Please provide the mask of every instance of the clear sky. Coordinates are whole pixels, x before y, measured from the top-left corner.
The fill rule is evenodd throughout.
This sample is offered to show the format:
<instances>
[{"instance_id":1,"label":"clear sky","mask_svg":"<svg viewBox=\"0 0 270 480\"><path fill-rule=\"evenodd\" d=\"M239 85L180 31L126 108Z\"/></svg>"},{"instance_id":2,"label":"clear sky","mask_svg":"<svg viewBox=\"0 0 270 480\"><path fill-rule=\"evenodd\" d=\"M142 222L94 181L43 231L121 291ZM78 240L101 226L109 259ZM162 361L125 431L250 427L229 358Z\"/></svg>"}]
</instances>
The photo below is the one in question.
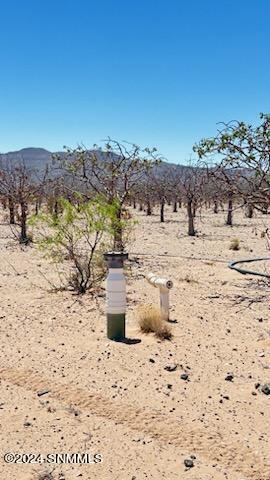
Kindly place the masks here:
<instances>
[{"instance_id":1,"label":"clear sky","mask_svg":"<svg viewBox=\"0 0 270 480\"><path fill-rule=\"evenodd\" d=\"M170 161L182 163L189 158L195 141L215 133L217 122L241 119L256 123L259 112L270 112L270 2L265 0L34 0L0 0L0 151L4 152L30 146L44 147L50 150L61 150L63 145L74 146L81 142L90 147L108 136L121 140L127 140L145 146L155 146Z\"/></svg>"}]
</instances>

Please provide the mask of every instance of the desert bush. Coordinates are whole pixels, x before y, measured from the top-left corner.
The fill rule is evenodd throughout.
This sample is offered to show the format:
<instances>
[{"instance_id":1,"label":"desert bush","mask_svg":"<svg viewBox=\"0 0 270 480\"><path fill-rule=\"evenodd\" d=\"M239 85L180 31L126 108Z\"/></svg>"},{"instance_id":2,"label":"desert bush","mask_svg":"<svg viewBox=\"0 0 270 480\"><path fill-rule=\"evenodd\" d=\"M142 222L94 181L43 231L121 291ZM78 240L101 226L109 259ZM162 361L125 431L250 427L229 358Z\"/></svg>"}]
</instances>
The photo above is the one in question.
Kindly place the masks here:
<instances>
[{"instance_id":1,"label":"desert bush","mask_svg":"<svg viewBox=\"0 0 270 480\"><path fill-rule=\"evenodd\" d=\"M143 305L138 310L138 320L140 328L142 332L147 333L153 332L158 338L165 339L171 339L172 335L171 331L170 326L166 323L162 314L158 308L151 305Z\"/></svg>"},{"instance_id":2,"label":"desert bush","mask_svg":"<svg viewBox=\"0 0 270 480\"><path fill-rule=\"evenodd\" d=\"M42 251L54 262L58 264L69 264L68 274L66 279L67 285L73 290L80 294L84 293L88 290L93 289L99 285L104 278L106 270L103 259L103 252L111 248L111 243L117 223L116 212L117 214L117 205L113 203L108 204L103 197L98 196L93 200L74 205L69 200L62 198L58 199L61 210L61 215L55 216L54 213L41 213L32 217L30 222L32 226L38 227L37 236L37 241Z\"/></svg>"},{"instance_id":3,"label":"desert bush","mask_svg":"<svg viewBox=\"0 0 270 480\"><path fill-rule=\"evenodd\" d=\"M235 239L232 239L230 244L229 249L232 250L236 251L240 250L240 242L238 238L233 238Z\"/></svg>"}]
</instances>

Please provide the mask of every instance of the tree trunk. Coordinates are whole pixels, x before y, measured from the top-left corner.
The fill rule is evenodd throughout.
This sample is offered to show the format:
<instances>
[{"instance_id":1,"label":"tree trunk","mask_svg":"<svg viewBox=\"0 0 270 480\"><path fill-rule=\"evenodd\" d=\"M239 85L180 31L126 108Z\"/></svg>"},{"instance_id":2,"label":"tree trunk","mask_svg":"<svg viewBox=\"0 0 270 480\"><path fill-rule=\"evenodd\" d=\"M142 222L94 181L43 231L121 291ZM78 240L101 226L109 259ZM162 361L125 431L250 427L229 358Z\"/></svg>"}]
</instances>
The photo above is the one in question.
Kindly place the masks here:
<instances>
[{"instance_id":1,"label":"tree trunk","mask_svg":"<svg viewBox=\"0 0 270 480\"><path fill-rule=\"evenodd\" d=\"M228 197L228 205L227 216L226 225L231 226L232 226L232 219L233 207L232 194L229 194Z\"/></svg>"},{"instance_id":2,"label":"tree trunk","mask_svg":"<svg viewBox=\"0 0 270 480\"><path fill-rule=\"evenodd\" d=\"M218 214L218 203L215 199L214 202L214 207L213 212L216 214Z\"/></svg>"},{"instance_id":3,"label":"tree trunk","mask_svg":"<svg viewBox=\"0 0 270 480\"><path fill-rule=\"evenodd\" d=\"M254 209L253 211L253 206L251 204L247 204L246 207L246 209L245 214L247 218L251 218L253 217Z\"/></svg>"},{"instance_id":4,"label":"tree trunk","mask_svg":"<svg viewBox=\"0 0 270 480\"><path fill-rule=\"evenodd\" d=\"M20 239L20 243L23 244L27 245L29 243L29 239L27 236L27 224L26 226L27 218L27 204L23 201L22 200L20 204L21 210L21 217L20 224L21 228Z\"/></svg>"},{"instance_id":5,"label":"tree trunk","mask_svg":"<svg viewBox=\"0 0 270 480\"><path fill-rule=\"evenodd\" d=\"M15 223L15 213L14 202L12 198L10 196L8 200L9 216L9 223L14 225Z\"/></svg>"},{"instance_id":6,"label":"tree trunk","mask_svg":"<svg viewBox=\"0 0 270 480\"><path fill-rule=\"evenodd\" d=\"M162 222L163 224L164 220L164 211L165 201L166 200L162 199L160 205L160 222Z\"/></svg>"},{"instance_id":7,"label":"tree trunk","mask_svg":"<svg viewBox=\"0 0 270 480\"><path fill-rule=\"evenodd\" d=\"M152 215L152 210L150 201L148 198L147 203L146 215L148 216Z\"/></svg>"},{"instance_id":8,"label":"tree trunk","mask_svg":"<svg viewBox=\"0 0 270 480\"><path fill-rule=\"evenodd\" d=\"M143 205L141 202L139 205L139 211L142 211L143 209Z\"/></svg>"},{"instance_id":9,"label":"tree trunk","mask_svg":"<svg viewBox=\"0 0 270 480\"><path fill-rule=\"evenodd\" d=\"M134 197L133 202L133 208L136 209L136 200Z\"/></svg>"},{"instance_id":10,"label":"tree trunk","mask_svg":"<svg viewBox=\"0 0 270 480\"><path fill-rule=\"evenodd\" d=\"M175 199L173 207L173 213L176 213L177 211L177 202Z\"/></svg>"},{"instance_id":11,"label":"tree trunk","mask_svg":"<svg viewBox=\"0 0 270 480\"><path fill-rule=\"evenodd\" d=\"M116 215L116 223L114 226L114 247L113 245L114 251L120 252L124 250L122 234L123 234L121 222L122 215L122 211L121 207L119 208L118 209Z\"/></svg>"},{"instance_id":12,"label":"tree trunk","mask_svg":"<svg viewBox=\"0 0 270 480\"><path fill-rule=\"evenodd\" d=\"M194 220L193 213L193 209L192 200L188 200L187 206L188 222L188 235L191 236L195 236Z\"/></svg>"}]
</instances>

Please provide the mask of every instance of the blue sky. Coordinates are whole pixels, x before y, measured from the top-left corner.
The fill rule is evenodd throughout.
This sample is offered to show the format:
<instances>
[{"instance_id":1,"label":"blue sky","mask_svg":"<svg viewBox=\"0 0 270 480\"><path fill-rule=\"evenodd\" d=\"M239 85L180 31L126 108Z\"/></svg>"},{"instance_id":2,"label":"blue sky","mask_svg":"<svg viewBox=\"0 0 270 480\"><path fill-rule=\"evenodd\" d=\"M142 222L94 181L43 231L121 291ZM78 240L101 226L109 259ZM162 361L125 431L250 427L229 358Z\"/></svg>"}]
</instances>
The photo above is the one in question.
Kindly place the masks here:
<instances>
[{"instance_id":1,"label":"blue sky","mask_svg":"<svg viewBox=\"0 0 270 480\"><path fill-rule=\"evenodd\" d=\"M269 33L270 3L266 0L189 0L0 0L0 151L4 152L30 146L37 146L59 151L63 145L75 146L82 141L89 147L108 136L137 143L143 146L156 146L169 161L184 163L192 153L192 145L201 138L216 133L216 122L242 119L252 123L257 121L259 112L269 112L270 65L269 58L270 37Z\"/></svg>"}]
</instances>

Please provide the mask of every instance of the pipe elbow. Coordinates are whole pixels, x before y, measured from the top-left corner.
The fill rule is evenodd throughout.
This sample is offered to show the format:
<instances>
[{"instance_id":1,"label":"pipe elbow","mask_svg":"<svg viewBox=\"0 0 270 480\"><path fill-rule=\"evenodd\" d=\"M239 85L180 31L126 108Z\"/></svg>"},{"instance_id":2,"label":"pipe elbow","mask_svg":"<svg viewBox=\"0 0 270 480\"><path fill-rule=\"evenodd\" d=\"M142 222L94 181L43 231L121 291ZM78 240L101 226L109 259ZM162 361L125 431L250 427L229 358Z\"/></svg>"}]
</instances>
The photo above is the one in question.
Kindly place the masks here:
<instances>
[{"instance_id":1,"label":"pipe elbow","mask_svg":"<svg viewBox=\"0 0 270 480\"><path fill-rule=\"evenodd\" d=\"M166 292L172 288L173 287L173 283L171 280L164 278L158 277L152 273L150 273L146 275L146 278L150 284L156 287L158 287L161 291Z\"/></svg>"}]
</instances>

